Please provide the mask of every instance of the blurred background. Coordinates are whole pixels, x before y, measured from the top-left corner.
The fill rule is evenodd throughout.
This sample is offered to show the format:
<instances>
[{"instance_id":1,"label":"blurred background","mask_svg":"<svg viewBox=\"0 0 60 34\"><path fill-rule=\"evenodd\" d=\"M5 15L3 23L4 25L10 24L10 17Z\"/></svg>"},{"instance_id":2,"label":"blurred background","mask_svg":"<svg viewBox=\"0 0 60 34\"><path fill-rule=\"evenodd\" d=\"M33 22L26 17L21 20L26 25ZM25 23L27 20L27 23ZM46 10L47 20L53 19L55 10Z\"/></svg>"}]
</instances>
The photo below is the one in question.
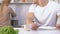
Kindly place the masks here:
<instances>
[{"instance_id":1,"label":"blurred background","mask_svg":"<svg viewBox=\"0 0 60 34\"><path fill-rule=\"evenodd\" d=\"M33 0L11 0L11 2L9 6L13 9L17 16L15 18L11 18L12 22L13 27L14 26L18 26L23 25L26 23L26 18L28 11L29 6L32 4ZM58 3L60 3L60 0L48 0L50 1L54 1ZM0 6L2 2L2 1L3 0L0 0Z\"/></svg>"}]
</instances>

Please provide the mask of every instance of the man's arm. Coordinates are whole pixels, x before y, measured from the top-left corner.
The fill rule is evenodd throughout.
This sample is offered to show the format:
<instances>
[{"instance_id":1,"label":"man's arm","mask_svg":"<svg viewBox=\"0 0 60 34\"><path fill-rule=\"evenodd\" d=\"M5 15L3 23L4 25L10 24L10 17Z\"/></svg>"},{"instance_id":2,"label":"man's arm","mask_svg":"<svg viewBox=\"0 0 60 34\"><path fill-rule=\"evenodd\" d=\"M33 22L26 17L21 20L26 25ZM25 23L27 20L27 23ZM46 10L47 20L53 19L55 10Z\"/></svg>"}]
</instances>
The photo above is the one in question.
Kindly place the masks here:
<instances>
[{"instance_id":1,"label":"man's arm","mask_svg":"<svg viewBox=\"0 0 60 34\"><path fill-rule=\"evenodd\" d=\"M33 23L33 19L34 17L33 13L28 13L26 21L26 24L32 24Z\"/></svg>"},{"instance_id":2,"label":"man's arm","mask_svg":"<svg viewBox=\"0 0 60 34\"><path fill-rule=\"evenodd\" d=\"M58 17L56 27L58 29L60 29L60 15L58 15Z\"/></svg>"},{"instance_id":3,"label":"man's arm","mask_svg":"<svg viewBox=\"0 0 60 34\"><path fill-rule=\"evenodd\" d=\"M33 13L28 13L27 20L26 18L26 23L27 25L31 25L31 29L33 30L37 30L38 26L37 25L33 23L34 15Z\"/></svg>"}]
</instances>

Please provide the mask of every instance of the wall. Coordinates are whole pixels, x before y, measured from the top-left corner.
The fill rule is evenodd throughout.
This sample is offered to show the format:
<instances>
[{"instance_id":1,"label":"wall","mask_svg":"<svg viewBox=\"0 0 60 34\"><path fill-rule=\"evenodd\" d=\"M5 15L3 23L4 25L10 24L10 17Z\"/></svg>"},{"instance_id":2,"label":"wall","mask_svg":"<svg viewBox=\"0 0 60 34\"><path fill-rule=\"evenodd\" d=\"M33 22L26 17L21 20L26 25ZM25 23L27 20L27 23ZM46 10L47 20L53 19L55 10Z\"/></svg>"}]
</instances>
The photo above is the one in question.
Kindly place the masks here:
<instances>
[{"instance_id":1,"label":"wall","mask_svg":"<svg viewBox=\"0 0 60 34\"><path fill-rule=\"evenodd\" d=\"M29 6L31 3L24 3L26 4L20 3L16 3L18 4L10 4L10 8L11 6L17 15L14 19L13 17L13 20L18 20L18 24L21 25L26 23L25 20L26 22L26 18Z\"/></svg>"}]
</instances>

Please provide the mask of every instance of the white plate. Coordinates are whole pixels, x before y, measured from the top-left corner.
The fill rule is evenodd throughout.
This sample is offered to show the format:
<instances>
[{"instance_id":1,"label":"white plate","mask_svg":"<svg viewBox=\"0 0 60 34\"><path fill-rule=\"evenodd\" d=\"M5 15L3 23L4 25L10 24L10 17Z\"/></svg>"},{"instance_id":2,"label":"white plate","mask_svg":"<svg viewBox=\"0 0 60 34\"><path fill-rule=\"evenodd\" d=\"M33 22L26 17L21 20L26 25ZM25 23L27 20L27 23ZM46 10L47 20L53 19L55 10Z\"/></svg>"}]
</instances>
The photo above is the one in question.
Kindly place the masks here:
<instances>
[{"instance_id":1,"label":"white plate","mask_svg":"<svg viewBox=\"0 0 60 34\"><path fill-rule=\"evenodd\" d=\"M53 29L53 30L57 28L55 27L40 27L37 29L45 29L49 30Z\"/></svg>"}]
</instances>

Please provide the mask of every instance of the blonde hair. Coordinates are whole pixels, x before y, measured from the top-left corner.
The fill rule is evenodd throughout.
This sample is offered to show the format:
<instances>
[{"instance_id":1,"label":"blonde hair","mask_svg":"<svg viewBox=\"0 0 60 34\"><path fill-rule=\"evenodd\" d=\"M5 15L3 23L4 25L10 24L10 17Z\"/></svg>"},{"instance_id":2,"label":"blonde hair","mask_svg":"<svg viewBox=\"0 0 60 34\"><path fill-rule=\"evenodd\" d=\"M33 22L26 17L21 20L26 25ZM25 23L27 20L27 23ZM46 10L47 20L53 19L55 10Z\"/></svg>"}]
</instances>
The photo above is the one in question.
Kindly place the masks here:
<instances>
[{"instance_id":1,"label":"blonde hair","mask_svg":"<svg viewBox=\"0 0 60 34\"><path fill-rule=\"evenodd\" d=\"M10 3L11 0L3 0L2 4L1 2L0 11L0 15L4 14L3 13L3 9L5 2Z\"/></svg>"}]
</instances>

